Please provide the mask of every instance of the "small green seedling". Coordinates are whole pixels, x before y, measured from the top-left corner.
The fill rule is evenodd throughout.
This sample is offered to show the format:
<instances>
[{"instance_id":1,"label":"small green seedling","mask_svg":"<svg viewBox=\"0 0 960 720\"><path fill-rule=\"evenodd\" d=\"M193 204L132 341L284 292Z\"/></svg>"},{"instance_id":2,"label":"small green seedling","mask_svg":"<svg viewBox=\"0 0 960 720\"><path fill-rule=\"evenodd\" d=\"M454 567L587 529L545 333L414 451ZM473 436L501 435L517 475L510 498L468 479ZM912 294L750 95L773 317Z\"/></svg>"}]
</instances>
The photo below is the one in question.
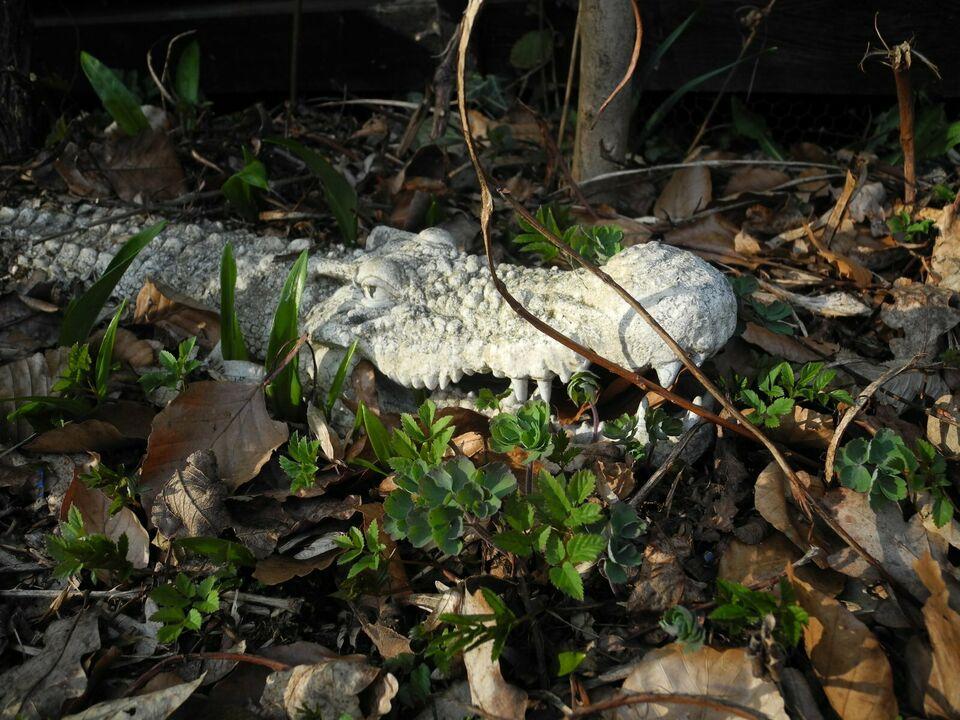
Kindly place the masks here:
<instances>
[{"instance_id":1,"label":"small green seedling","mask_svg":"<svg viewBox=\"0 0 960 720\"><path fill-rule=\"evenodd\" d=\"M774 301L768 305L752 297L753 293L759 288L759 283L755 277L747 275L732 277L727 277L738 299L739 308L737 333L741 334L744 330L746 321L751 321L777 334L794 335L794 327L784 321L794 314L790 305L781 301Z\"/></svg>"},{"instance_id":2,"label":"small green seedling","mask_svg":"<svg viewBox=\"0 0 960 720\"><path fill-rule=\"evenodd\" d=\"M425 652L426 657L433 659L441 669L449 669L451 661L459 654L477 647L492 640L491 658L494 662L498 660L502 652L509 634L518 622L516 616L497 595L487 588L481 588L482 596L493 612L484 614L466 615L448 613L439 615L439 620L447 625L440 633L430 641Z\"/></svg>"},{"instance_id":3,"label":"small green seedling","mask_svg":"<svg viewBox=\"0 0 960 720\"><path fill-rule=\"evenodd\" d=\"M946 462L931 444L918 438L915 451L911 450L900 436L884 427L872 439L857 438L844 445L838 453L834 468L842 484L851 489L869 494L871 505L876 508L886 502L897 502L907 497L908 493L929 493L933 501L932 516L937 527L943 527L953 518L955 508L947 492L951 485L946 474Z\"/></svg>"},{"instance_id":4,"label":"small green seedling","mask_svg":"<svg viewBox=\"0 0 960 720\"><path fill-rule=\"evenodd\" d=\"M912 243L920 242L929 235L935 224L933 219L927 219L916 221L912 220L908 211L902 210L900 213L892 215L887 221L887 225L891 233L896 239Z\"/></svg>"},{"instance_id":5,"label":"small green seedling","mask_svg":"<svg viewBox=\"0 0 960 720\"><path fill-rule=\"evenodd\" d=\"M308 253L304 250L292 267L285 281L274 317L267 349L265 366L268 373L276 374L267 387L267 394L279 416L289 420L297 420L302 416L304 406L302 389L299 373L299 356L296 352L283 368L278 370L299 339L299 314L302 295L306 284Z\"/></svg>"},{"instance_id":6,"label":"small green seedling","mask_svg":"<svg viewBox=\"0 0 960 720\"><path fill-rule=\"evenodd\" d=\"M583 258L595 264L604 264L623 249L623 230L614 226L585 226L573 224L569 210L554 206L540 206L535 215L537 221L552 234L560 239ZM560 259L560 251L535 227L519 216L518 223L523 232L514 237L513 242L523 251L538 255L544 263Z\"/></svg>"},{"instance_id":7,"label":"small green seedling","mask_svg":"<svg viewBox=\"0 0 960 720\"><path fill-rule=\"evenodd\" d=\"M217 575L221 577L236 576L238 567L256 567L256 559L250 550L240 543L220 538L205 536L177 538L174 543L176 548L205 558L219 567Z\"/></svg>"},{"instance_id":8,"label":"small green seedling","mask_svg":"<svg viewBox=\"0 0 960 720\"><path fill-rule=\"evenodd\" d=\"M612 441L623 448L625 453L636 461L643 461L647 456L647 449L645 444L636 439L636 435L640 422L635 414L625 413L618 417L605 422L602 431L603 436Z\"/></svg>"},{"instance_id":9,"label":"small green seedling","mask_svg":"<svg viewBox=\"0 0 960 720\"><path fill-rule=\"evenodd\" d=\"M256 221L259 211L260 196L269 189L267 174L264 164L256 158L244 147L242 149L244 166L224 182L221 189L226 200L236 213L246 220L251 221Z\"/></svg>"},{"instance_id":10,"label":"small green seedling","mask_svg":"<svg viewBox=\"0 0 960 720\"><path fill-rule=\"evenodd\" d=\"M590 371L584 371L573 374L567 384L567 393L572 402L579 407L588 404L592 406L596 403L600 390L600 386L599 377Z\"/></svg>"},{"instance_id":11,"label":"small green seedling","mask_svg":"<svg viewBox=\"0 0 960 720\"><path fill-rule=\"evenodd\" d=\"M417 417L407 413L401 415L401 428L389 433L378 416L361 403L358 413L358 422L363 425L378 461L403 476L418 482L421 475L440 464L455 430L450 415L438 418L436 405L428 399L420 406Z\"/></svg>"},{"instance_id":12,"label":"small green seedling","mask_svg":"<svg viewBox=\"0 0 960 720\"><path fill-rule=\"evenodd\" d=\"M683 430L683 422L681 418L668 414L664 408L658 406L647 410L645 418L646 429L651 443L656 443L665 441L671 437L676 437L682 434Z\"/></svg>"},{"instance_id":13,"label":"small green seedling","mask_svg":"<svg viewBox=\"0 0 960 720\"><path fill-rule=\"evenodd\" d=\"M365 532L354 526L350 528L349 532L334 538L334 542L345 551L337 560L338 565L351 564L346 578L350 579L367 569L375 571L380 568L387 546L379 540L379 522L373 518Z\"/></svg>"},{"instance_id":14,"label":"small green seedling","mask_svg":"<svg viewBox=\"0 0 960 720\"><path fill-rule=\"evenodd\" d=\"M514 494L504 505L503 518L509 527L495 535L494 542L500 549L527 558L536 551L542 555L549 566L548 577L553 585L571 597L582 601L584 594L583 582L575 565L595 561L607 546L607 537L586 529L603 521L601 506L587 500L596 487L596 478L592 472L580 470L567 479L562 475L556 477L543 470L536 478L537 491L529 495Z\"/></svg>"},{"instance_id":15,"label":"small green seedling","mask_svg":"<svg viewBox=\"0 0 960 720\"><path fill-rule=\"evenodd\" d=\"M295 431L288 443L288 455L280 456L279 461L281 467L290 480L290 491L294 494L306 489L313 487L316 481L316 476L319 471L318 461L320 450L320 441L307 438Z\"/></svg>"},{"instance_id":16,"label":"small green seedling","mask_svg":"<svg viewBox=\"0 0 960 720\"><path fill-rule=\"evenodd\" d=\"M466 527L491 517L500 509L502 499L517 490L516 478L503 463L495 463L477 469L469 459L463 457L449 460L437 467L429 468L424 461L419 460L410 465L407 472L396 476L397 488L383 501L386 516L385 529L395 539L407 539L416 547L423 547L432 541L444 554L457 555L463 547L461 538Z\"/></svg>"},{"instance_id":17,"label":"small green seedling","mask_svg":"<svg viewBox=\"0 0 960 720\"><path fill-rule=\"evenodd\" d=\"M192 582L186 574L179 573L174 581L157 587L150 593L150 597L157 603L159 609L149 617L150 621L163 623L157 634L158 641L162 643L174 643L184 631L200 631L205 617L219 610L220 597L217 576L209 576L199 583Z\"/></svg>"},{"instance_id":18,"label":"small green seedling","mask_svg":"<svg viewBox=\"0 0 960 720\"><path fill-rule=\"evenodd\" d=\"M237 277L237 268L232 246L228 242L223 249L221 257L220 273L221 353L224 360L240 360L245 361L249 359L249 354L246 347L235 308L235 289Z\"/></svg>"},{"instance_id":19,"label":"small green seedling","mask_svg":"<svg viewBox=\"0 0 960 720\"><path fill-rule=\"evenodd\" d=\"M562 677L570 674L578 668L586 657L586 653L577 651L564 651L557 654L557 676Z\"/></svg>"},{"instance_id":20,"label":"small green seedling","mask_svg":"<svg viewBox=\"0 0 960 720\"><path fill-rule=\"evenodd\" d=\"M81 52L80 57L81 67L107 112L127 136L135 136L151 127L141 108L139 100L123 83L116 73L87 52Z\"/></svg>"},{"instance_id":21,"label":"small green seedling","mask_svg":"<svg viewBox=\"0 0 960 720\"><path fill-rule=\"evenodd\" d=\"M514 413L502 413L494 417L490 422L491 446L497 452L507 453L519 447L525 452L524 464L528 464L538 459L550 456L554 449L553 437L550 424L550 410L547 404L541 401L527 403Z\"/></svg>"},{"instance_id":22,"label":"small green seedling","mask_svg":"<svg viewBox=\"0 0 960 720\"><path fill-rule=\"evenodd\" d=\"M627 568L640 566L642 557L636 543L637 539L646 529L646 524L641 520L633 507L622 501L611 505L609 521L604 533L607 539L606 556L604 563L604 571L612 584L621 584L627 582Z\"/></svg>"},{"instance_id":23,"label":"small green seedling","mask_svg":"<svg viewBox=\"0 0 960 720\"><path fill-rule=\"evenodd\" d=\"M112 516L125 506L133 508L138 506L137 496L139 492L139 485L135 477L123 472L122 468L118 471L114 471L102 463L98 462L79 475L79 479L88 487L101 490L111 501L109 512Z\"/></svg>"},{"instance_id":24,"label":"small green seedling","mask_svg":"<svg viewBox=\"0 0 960 720\"><path fill-rule=\"evenodd\" d=\"M708 617L712 623L721 626L732 635L741 635L746 632L758 630L767 616L773 616L774 620L773 638L785 648L791 648L797 645L802 637L803 629L809 621L809 615L796 602L795 593L789 581L782 577L779 587L780 598L770 593L752 590L738 583L717 579L717 606Z\"/></svg>"},{"instance_id":25,"label":"small green seedling","mask_svg":"<svg viewBox=\"0 0 960 720\"><path fill-rule=\"evenodd\" d=\"M838 373L834 370L826 368L823 362L811 362L804 365L796 372L788 362L780 362L757 379L757 391L750 388L750 382L743 378L739 380L738 400L754 410L748 416L754 424L775 428L779 427L782 417L791 413L796 403L800 400L832 411L840 401L852 405L854 400L845 389L828 389Z\"/></svg>"},{"instance_id":26,"label":"small green seedling","mask_svg":"<svg viewBox=\"0 0 960 720\"><path fill-rule=\"evenodd\" d=\"M513 393L509 388L497 394L488 388L481 388L478 393L475 403L476 409L480 411L490 409L501 413L501 403Z\"/></svg>"},{"instance_id":27,"label":"small green seedling","mask_svg":"<svg viewBox=\"0 0 960 720\"><path fill-rule=\"evenodd\" d=\"M53 572L55 577L63 579L74 575L78 575L84 570L120 581L126 580L129 576L133 565L127 560L128 538L124 532L116 542L100 533L90 534L86 532L82 515L76 505L70 505L67 522L60 524L61 536L48 535L46 539L48 552L57 562Z\"/></svg>"},{"instance_id":28,"label":"small green seedling","mask_svg":"<svg viewBox=\"0 0 960 720\"><path fill-rule=\"evenodd\" d=\"M161 386L174 390L181 391L185 388L187 377L203 363L195 359L196 337L191 337L179 343L177 357L166 350L161 350L158 357L161 369L147 373L140 378L140 382L146 392L152 392Z\"/></svg>"},{"instance_id":29,"label":"small green seedling","mask_svg":"<svg viewBox=\"0 0 960 720\"><path fill-rule=\"evenodd\" d=\"M663 614L659 624L661 628L683 646L685 651L694 652L698 650L703 646L705 639L705 629L695 614L683 606L674 606Z\"/></svg>"}]
</instances>

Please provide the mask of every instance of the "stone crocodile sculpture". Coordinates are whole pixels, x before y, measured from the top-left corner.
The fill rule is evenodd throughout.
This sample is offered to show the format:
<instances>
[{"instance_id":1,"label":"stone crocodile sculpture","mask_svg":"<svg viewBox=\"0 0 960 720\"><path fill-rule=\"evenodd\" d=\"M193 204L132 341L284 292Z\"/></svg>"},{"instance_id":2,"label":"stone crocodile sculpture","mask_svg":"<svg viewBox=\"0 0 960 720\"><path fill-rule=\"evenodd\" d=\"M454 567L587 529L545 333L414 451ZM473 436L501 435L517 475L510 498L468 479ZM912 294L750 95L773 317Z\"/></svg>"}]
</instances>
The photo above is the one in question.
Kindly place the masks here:
<instances>
[{"instance_id":1,"label":"stone crocodile sculpture","mask_svg":"<svg viewBox=\"0 0 960 720\"><path fill-rule=\"evenodd\" d=\"M517 315L498 295L483 257L460 252L448 232L432 228L416 234L378 226L367 236L365 249L325 248L310 256L308 281L302 302L301 325L315 345L344 348L357 338L358 352L398 385L445 393L470 374L508 378L516 400L525 401L534 383L540 396L549 402L553 378L564 381L587 365L585 359L542 334ZM280 289L294 257L311 242L257 235L211 223L170 225L135 260L115 290L118 298L133 299L148 276L164 282L186 296L215 307L219 297L219 260L225 242L233 243L238 266L237 311L251 351L262 357ZM654 368L662 385L671 385L680 367L673 354L639 316L598 279L585 272L503 265L498 269L511 293L538 317L607 358L630 368ZM628 248L608 262L604 270L632 293L698 363L719 350L735 331L736 299L723 275L694 254L653 242ZM30 286L42 281L79 288L99 276L124 240L148 222L110 218L109 211L85 205L68 211L50 211L27 206L0 209L0 254L5 270L0 289ZM337 361L335 357L320 362L328 374Z\"/></svg>"}]
</instances>

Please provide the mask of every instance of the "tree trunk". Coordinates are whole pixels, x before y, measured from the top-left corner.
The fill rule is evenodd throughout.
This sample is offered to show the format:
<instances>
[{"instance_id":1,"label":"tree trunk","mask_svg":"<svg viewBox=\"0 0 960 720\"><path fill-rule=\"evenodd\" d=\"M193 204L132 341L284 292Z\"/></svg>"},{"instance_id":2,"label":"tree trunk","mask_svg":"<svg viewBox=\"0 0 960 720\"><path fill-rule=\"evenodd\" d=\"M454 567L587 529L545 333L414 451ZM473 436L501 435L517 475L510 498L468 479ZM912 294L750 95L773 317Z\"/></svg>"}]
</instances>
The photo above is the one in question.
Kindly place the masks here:
<instances>
[{"instance_id":1,"label":"tree trunk","mask_svg":"<svg viewBox=\"0 0 960 720\"><path fill-rule=\"evenodd\" d=\"M627 147L631 105L630 88L624 88L597 119L597 111L622 79L628 68L635 39L635 23L630 0L580 0L580 27L582 47L581 53L578 110L573 169L574 179L581 181L618 168L617 162L624 160Z\"/></svg>"},{"instance_id":2,"label":"tree trunk","mask_svg":"<svg viewBox=\"0 0 960 720\"><path fill-rule=\"evenodd\" d=\"M31 136L32 114L30 108L29 73L29 55L30 23L28 9L28 0L0 0L0 162L25 156L31 148Z\"/></svg>"}]
</instances>

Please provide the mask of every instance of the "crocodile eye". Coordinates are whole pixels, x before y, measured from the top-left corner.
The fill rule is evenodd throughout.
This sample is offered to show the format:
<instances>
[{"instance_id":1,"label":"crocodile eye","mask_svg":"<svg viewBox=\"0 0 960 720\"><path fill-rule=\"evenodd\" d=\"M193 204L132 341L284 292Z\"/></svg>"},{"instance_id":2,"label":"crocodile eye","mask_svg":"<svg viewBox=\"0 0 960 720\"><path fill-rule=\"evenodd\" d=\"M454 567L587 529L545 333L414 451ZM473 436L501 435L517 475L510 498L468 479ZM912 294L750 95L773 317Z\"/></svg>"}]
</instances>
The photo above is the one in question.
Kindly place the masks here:
<instances>
[{"instance_id":1,"label":"crocodile eye","mask_svg":"<svg viewBox=\"0 0 960 720\"><path fill-rule=\"evenodd\" d=\"M394 300L395 293L394 288L398 286L399 276L398 268L392 262L382 259L374 259L362 264L358 269L356 277L356 285L361 290L362 296L361 302L368 307L379 307L391 304Z\"/></svg>"},{"instance_id":2,"label":"crocodile eye","mask_svg":"<svg viewBox=\"0 0 960 720\"><path fill-rule=\"evenodd\" d=\"M373 279L367 279L360 287L363 294L363 300L364 304L372 306L379 306L387 304L391 302L392 296L388 289Z\"/></svg>"}]
</instances>

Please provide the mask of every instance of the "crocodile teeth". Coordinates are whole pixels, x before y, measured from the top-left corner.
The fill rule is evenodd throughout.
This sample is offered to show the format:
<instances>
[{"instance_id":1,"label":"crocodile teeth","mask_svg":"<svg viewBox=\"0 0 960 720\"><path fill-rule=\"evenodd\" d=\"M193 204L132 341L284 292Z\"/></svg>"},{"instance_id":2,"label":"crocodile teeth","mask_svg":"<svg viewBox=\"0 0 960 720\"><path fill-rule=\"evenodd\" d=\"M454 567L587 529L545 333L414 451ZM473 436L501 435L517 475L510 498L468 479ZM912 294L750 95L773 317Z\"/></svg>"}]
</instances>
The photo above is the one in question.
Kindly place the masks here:
<instances>
[{"instance_id":1,"label":"crocodile teeth","mask_svg":"<svg viewBox=\"0 0 960 720\"><path fill-rule=\"evenodd\" d=\"M552 379L536 379L538 392L543 401L549 404L552 391Z\"/></svg>"},{"instance_id":2,"label":"crocodile teeth","mask_svg":"<svg viewBox=\"0 0 960 720\"><path fill-rule=\"evenodd\" d=\"M450 377L444 373L440 373L438 380L438 383L441 390L446 390L450 382Z\"/></svg>"},{"instance_id":3,"label":"crocodile teeth","mask_svg":"<svg viewBox=\"0 0 960 720\"><path fill-rule=\"evenodd\" d=\"M527 401L528 397L528 380L525 378L511 378L511 388L513 392L513 395L519 403L523 403Z\"/></svg>"},{"instance_id":4,"label":"crocodile teeth","mask_svg":"<svg viewBox=\"0 0 960 720\"><path fill-rule=\"evenodd\" d=\"M436 390L438 383L438 376L428 376L424 378L424 384L427 389L432 390Z\"/></svg>"},{"instance_id":5,"label":"crocodile teeth","mask_svg":"<svg viewBox=\"0 0 960 720\"><path fill-rule=\"evenodd\" d=\"M562 367L557 374L564 385L568 383L573 373L571 369L566 367Z\"/></svg>"},{"instance_id":6,"label":"crocodile teeth","mask_svg":"<svg viewBox=\"0 0 960 720\"><path fill-rule=\"evenodd\" d=\"M679 361L670 361L655 369L660 385L665 388L670 388L676 380L682 366Z\"/></svg>"},{"instance_id":7,"label":"crocodile teeth","mask_svg":"<svg viewBox=\"0 0 960 720\"><path fill-rule=\"evenodd\" d=\"M682 425L684 431L688 430L693 427L696 423L700 421L700 416L689 410L688 410L683 418ZM704 407L704 399L702 395L698 395L692 400L692 404L699 407Z\"/></svg>"},{"instance_id":8,"label":"crocodile teeth","mask_svg":"<svg viewBox=\"0 0 960 720\"><path fill-rule=\"evenodd\" d=\"M455 383L460 382L464 375L464 372L459 370L453 370L450 375L449 380Z\"/></svg>"}]
</instances>

